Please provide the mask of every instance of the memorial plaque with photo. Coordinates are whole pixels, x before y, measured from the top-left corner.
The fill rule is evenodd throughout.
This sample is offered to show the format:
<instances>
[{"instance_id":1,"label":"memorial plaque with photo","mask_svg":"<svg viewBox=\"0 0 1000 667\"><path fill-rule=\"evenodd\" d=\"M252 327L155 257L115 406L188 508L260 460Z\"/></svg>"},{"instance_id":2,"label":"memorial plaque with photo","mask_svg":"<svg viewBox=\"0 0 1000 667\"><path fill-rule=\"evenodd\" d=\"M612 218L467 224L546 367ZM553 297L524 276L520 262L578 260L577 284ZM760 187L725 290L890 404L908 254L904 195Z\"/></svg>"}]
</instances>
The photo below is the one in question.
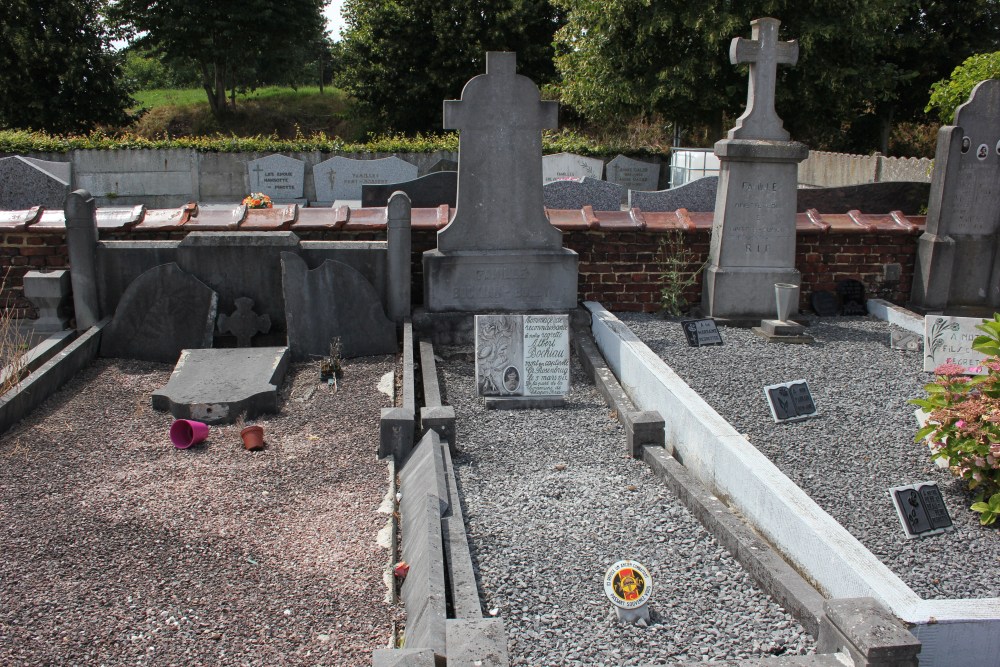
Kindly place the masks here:
<instances>
[{"instance_id":1,"label":"memorial plaque with photo","mask_svg":"<svg viewBox=\"0 0 1000 667\"><path fill-rule=\"evenodd\" d=\"M889 488L889 493L908 539L938 534L953 529L953 524L941 493L934 482L924 482L911 485Z\"/></svg>"},{"instance_id":2,"label":"memorial plaque with photo","mask_svg":"<svg viewBox=\"0 0 1000 667\"><path fill-rule=\"evenodd\" d=\"M479 396L563 396L569 391L569 323L567 315L501 315L475 315L476 382Z\"/></svg>"},{"instance_id":3,"label":"memorial plaque with photo","mask_svg":"<svg viewBox=\"0 0 1000 667\"><path fill-rule=\"evenodd\" d=\"M722 345L723 341L713 318L706 318L694 320L682 320L681 325L689 346L697 347L709 345Z\"/></svg>"},{"instance_id":4,"label":"memorial plaque with photo","mask_svg":"<svg viewBox=\"0 0 1000 667\"><path fill-rule=\"evenodd\" d=\"M966 368L966 374L986 374L981 365L986 356L972 349L972 344L976 337L983 334L976 327L984 321L980 318L952 317L938 315L927 315L924 319L924 371L932 372L942 364L956 364Z\"/></svg>"},{"instance_id":5,"label":"memorial plaque with photo","mask_svg":"<svg viewBox=\"0 0 1000 667\"><path fill-rule=\"evenodd\" d=\"M921 350L922 344L922 340L919 335L908 331L902 331L890 330L890 347L893 349L917 352Z\"/></svg>"},{"instance_id":6,"label":"memorial plaque with photo","mask_svg":"<svg viewBox=\"0 0 1000 667\"><path fill-rule=\"evenodd\" d=\"M799 380L791 382L772 385L765 387L764 391L775 422L797 421L817 415L817 410L806 381Z\"/></svg>"}]
</instances>

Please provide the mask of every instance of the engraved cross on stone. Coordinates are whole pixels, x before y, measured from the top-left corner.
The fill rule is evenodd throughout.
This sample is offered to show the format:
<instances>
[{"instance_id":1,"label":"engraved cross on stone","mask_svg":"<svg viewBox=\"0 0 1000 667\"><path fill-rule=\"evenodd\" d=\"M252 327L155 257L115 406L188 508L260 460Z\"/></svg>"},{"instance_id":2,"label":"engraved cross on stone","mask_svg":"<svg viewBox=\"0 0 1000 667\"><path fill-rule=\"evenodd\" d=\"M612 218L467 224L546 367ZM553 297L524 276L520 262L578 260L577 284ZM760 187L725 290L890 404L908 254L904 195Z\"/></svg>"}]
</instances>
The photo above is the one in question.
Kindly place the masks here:
<instances>
[{"instance_id":1,"label":"engraved cross on stone","mask_svg":"<svg viewBox=\"0 0 1000 667\"><path fill-rule=\"evenodd\" d=\"M798 58L798 41L779 42L777 38L780 21L773 18L761 18L751 22L753 39L733 38L730 49L730 59L733 64L749 63L750 71L746 110L728 133L729 139L754 139L787 141L789 136L775 110L774 103L777 65L782 64L794 65Z\"/></svg>"},{"instance_id":2,"label":"engraved cross on stone","mask_svg":"<svg viewBox=\"0 0 1000 667\"><path fill-rule=\"evenodd\" d=\"M256 184L254 187L261 187L261 172L265 171L258 163L252 171L255 173L256 179Z\"/></svg>"},{"instance_id":3,"label":"engraved cross on stone","mask_svg":"<svg viewBox=\"0 0 1000 667\"><path fill-rule=\"evenodd\" d=\"M443 252L470 250L507 250L529 248L561 248L561 234L545 218L542 194L541 130L558 126L558 103L541 100L539 90L530 79L516 74L516 54L509 52L487 52L486 57L486 74L474 77L465 86L460 100L444 101L444 128L460 130L457 207L453 222L438 233L438 249Z\"/></svg>"}]
</instances>

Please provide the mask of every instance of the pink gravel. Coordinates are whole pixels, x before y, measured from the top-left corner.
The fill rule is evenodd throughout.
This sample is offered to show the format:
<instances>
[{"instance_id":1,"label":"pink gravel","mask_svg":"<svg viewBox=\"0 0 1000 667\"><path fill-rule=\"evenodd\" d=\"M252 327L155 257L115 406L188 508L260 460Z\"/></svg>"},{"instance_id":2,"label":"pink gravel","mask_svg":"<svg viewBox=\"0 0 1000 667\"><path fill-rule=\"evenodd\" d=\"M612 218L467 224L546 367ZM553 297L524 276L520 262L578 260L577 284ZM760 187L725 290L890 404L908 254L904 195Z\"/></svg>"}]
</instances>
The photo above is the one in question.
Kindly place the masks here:
<instances>
[{"instance_id":1,"label":"pink gravel","mask_svg":"<svg viewBox=\"0 0 1000 667\"><path fill-rule=\"evenodd\" d=\"M281 413L256 420L264 427L267 448L259 453L242 450L238 426L212 427L207 441L188 450L174 450L167 433L173 417L150 408L150 393L167 382L170 366L119 360L97 360L22 423L0 438L0 665L371 665L371 651L388 645L399 610L385 601L387 590L382 577L390 555L376 538L390 518L378 510L389 487L388 467L377 459L379 410L391 400L375 389L380 378L395 368L392 356L345 361L345 375L336 394L319 384L317 364L294 365L284 387Z\"/></svg>"}]
</instances>

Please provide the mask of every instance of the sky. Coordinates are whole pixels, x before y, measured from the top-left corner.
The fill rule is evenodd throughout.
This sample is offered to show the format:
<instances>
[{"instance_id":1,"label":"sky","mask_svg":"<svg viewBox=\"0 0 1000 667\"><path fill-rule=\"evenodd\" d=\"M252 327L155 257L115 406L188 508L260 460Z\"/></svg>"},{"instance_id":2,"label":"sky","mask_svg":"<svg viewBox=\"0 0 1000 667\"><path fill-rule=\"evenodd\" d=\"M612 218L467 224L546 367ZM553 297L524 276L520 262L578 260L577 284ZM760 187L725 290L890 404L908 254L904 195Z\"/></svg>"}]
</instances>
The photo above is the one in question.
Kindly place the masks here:
<instances>
[{"instance_id":1,"label":"sky","mask_svg":"<svg viewBox=\"0 0 1000 667\"><path fill-rule=\"evenodd\" d=\"M331 38L335 41L339 41L340 37L340 31L344 24L341 15L341 11L344 0L331 0L324 13L327 18L327 29L329 30Z\"/></svg>"}]
</instances>

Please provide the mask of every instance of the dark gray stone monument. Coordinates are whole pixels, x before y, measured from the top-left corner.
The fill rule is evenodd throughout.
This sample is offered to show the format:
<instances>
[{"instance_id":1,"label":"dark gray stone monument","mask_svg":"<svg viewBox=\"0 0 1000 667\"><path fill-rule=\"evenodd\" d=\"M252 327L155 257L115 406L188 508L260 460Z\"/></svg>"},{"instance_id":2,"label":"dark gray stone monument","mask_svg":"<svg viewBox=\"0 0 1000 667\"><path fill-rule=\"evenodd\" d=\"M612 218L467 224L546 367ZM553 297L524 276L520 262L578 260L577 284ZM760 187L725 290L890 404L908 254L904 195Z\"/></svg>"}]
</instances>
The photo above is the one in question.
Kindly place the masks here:
<instances>
[{"instance_id":1,"label":"dark gray stone monument","mask_svg":"<svg viewBox=\"0 0 1000 667\"><path fill-rule=\"evenodd\" d=\"M332 339L340 338L341 354L344 358L397 353L396 325L386 317L380 298L372 285L360 272L341 262L327 260L316 269L309 270L304 260L294 253L286 252L281 255L282 279L289 345L294 360L301 360L329 356Z\"/></svg>"},{"instance_id":2,"label":"dark gray stone monument","mask_svg":"<svg viewBox=\"0 0 1000 667\"><path fill-rule=\"evenodd\" d=\"M488 52L485 74L474 77L464 86L461 100L444 102L444 128L460 130L459 185L456 213L449 225L437 233L438 248L423 253L425 307L432 312L454 311L471 312L490 310L561 310L576 307L577 253L562 247L561 233L546 218L543 207L541 130L557 127L558 104L541 100L538 88L530 79L516 74L516 53Z\"/></svg>"},{"instance_id":3,"label":"dark gray stone monument","mask_svg":"<svg viewBox=\"0 0 1000 667\"><path fill-rule=\"evenodd\" d=\"M407 195L401 191L392 194L387 203L387 239L388 253L387 315L399 328L411 315L412 302L411 295L412 290L411 279L412 270L411 259L412 240L411 235L411 204Z\"/></svg>"},{"instance_id":4,"label":"dark gray stone monument","mask_svg":"<svg viewBox=\"0 0 1000 667\"><path fill-rule=\"evenodd\" d=\"M189 348L211 348L218 304L217 293L173 262L152 268L142 274L130 284L123 294L110 324L105 328L101 338L101 355L106 357L135 359L175 364L182 350Z\"/></svg>"},{"instance_id":5,"label":"dark gray stone monument","mask_svg":"<svg viewBox=\"0 0 1000 667\"><path fill-rule=\"evenodd\" d=\"M235 298L236 310L229 315L223 314L218 315L218 331L222 334L231 334L237 339L237 347L250 347L253 337L259 334L266 334L270 330L271 324L270 318L267 314L259 315L254 312L254 303L252 299L245 297Z\"/></svg>"},{"instance_id":6,"label":"dark gray stone monument","mask_svg":"<svg viewBox=\"0 0 1000 667\"><path fill-rule=\"evenodd\" d=\"M70 272L66 270L54 271L28 271L23 278L23 291L25 296L37 308L39 317L32 324L35 334L50 334L68 329L70 316L72 312L71 285Z\"/></svg>"},{"instance_id":7,"label":"dark gray stone monument","mask_svg":"<svg viewBox=\"0 0 1000 667\"><path fill-rule=\"evenodd\" d=\"M775 284L800 284L799 272L795 269L797 164L808 156L808 149L803 143L791 141L774 109L775 80L778 64L794 64L798 57L798 43L778 41L779 20L771 18L752 20L752 39L735 38L731 44L730 59L733 64L750 63L750 76L746 110L725 138L714 145L721 163L708 266L704 275L702 308L707 316L742 320L770 318L776 309Z\"/></svg>"},{"instance_id":8,"label":"dark gray stone monument","mask_svg":"<svg viewBox=\"0 0 1000 667\"><path fill-rule=\"evenodd\" d=\"M683 185L665 190L648 192L642 191L630 190L628 194L628 208L638 208L643 211L650 212L670 212L682 208L692 212L711 212L715 210L719 179L716 175L697 179Z\"/></svg>"},{"instance_id":9,"label":"dark gray stone monument","mask_svg":"<svg viewBox=\"0 0 1000 667\"><path fill-rule=\"evenodd\" d=\"M658 187L661 164L657 163L638 160L622 155L618 155L608 163L605 168L607 181L615 183L630 190L643 191L655 191Z\"/></svg>"},{"instance_id":10,"label":"dark gray stone monument","mask_svg":"<svg viewBox=\"0 0 1000 667\"><path fill-rule=\"evenodd\" d=\"M99 299L97 263L96 255L99 236L96 218L96 207L94 199L88 191L80 189L70 193L65 200L65 221L68 252L71 269L71 279L76 327L77 331L84 331L95 325L101 318Z\"/></svg>"},{"instance_id":11,"label":"dark gray stone monument","mask_svg":"<svg viewBox=\"0 0 1000 667\"><path fill-rule=\"evenodd\" d=\"M0 159L0 210L20 210L40 206L52 209L61 209L70 187L70 163L51 162L18 156Z\"/></svg>"},{"instance_id":12,"label":"dark gray stone monument","mask_svg":"<svg viewBox=\"0 0 1000 667\"><path fill-rule=\"evenodd\" d=\"M627 190L623 186L586 176L582 181L568 180L554 181L543 186L543 200L545 208L560 209L580 209L586 206L590 206L596 211L619 211Z\"/></svg>"},{"instance_id":13,"label":"dark gray stone monument","mask_svg":"<svg viewBox=\"0 0 1000 667\"><path fill-rule=\"evenodd\" d=\"M391 195L395 192L403 192L410 198L412 208L432 208L446 204L452 208L456 207L458 178L456 171L439 171L412 180L397 183L379 184L362 184L361 203L363 207L379 207L386 206Z\"/></svg>"},{"instance_id":14,"label":"dark gray stone monument","mask_svg":"<svg viewBox=\"0 0 1000 667\"><path fill-rule=\"evenodd\" d=\"M1000 254L998 250L998 232L1000 228L1000 80L990 79L977 85L966 103L957 108L954 125L942 127L939 131L925 232L919 240L911 302L925 310L965 308L994 310L1000 306Z\"/></svg>"}]
</instances>

